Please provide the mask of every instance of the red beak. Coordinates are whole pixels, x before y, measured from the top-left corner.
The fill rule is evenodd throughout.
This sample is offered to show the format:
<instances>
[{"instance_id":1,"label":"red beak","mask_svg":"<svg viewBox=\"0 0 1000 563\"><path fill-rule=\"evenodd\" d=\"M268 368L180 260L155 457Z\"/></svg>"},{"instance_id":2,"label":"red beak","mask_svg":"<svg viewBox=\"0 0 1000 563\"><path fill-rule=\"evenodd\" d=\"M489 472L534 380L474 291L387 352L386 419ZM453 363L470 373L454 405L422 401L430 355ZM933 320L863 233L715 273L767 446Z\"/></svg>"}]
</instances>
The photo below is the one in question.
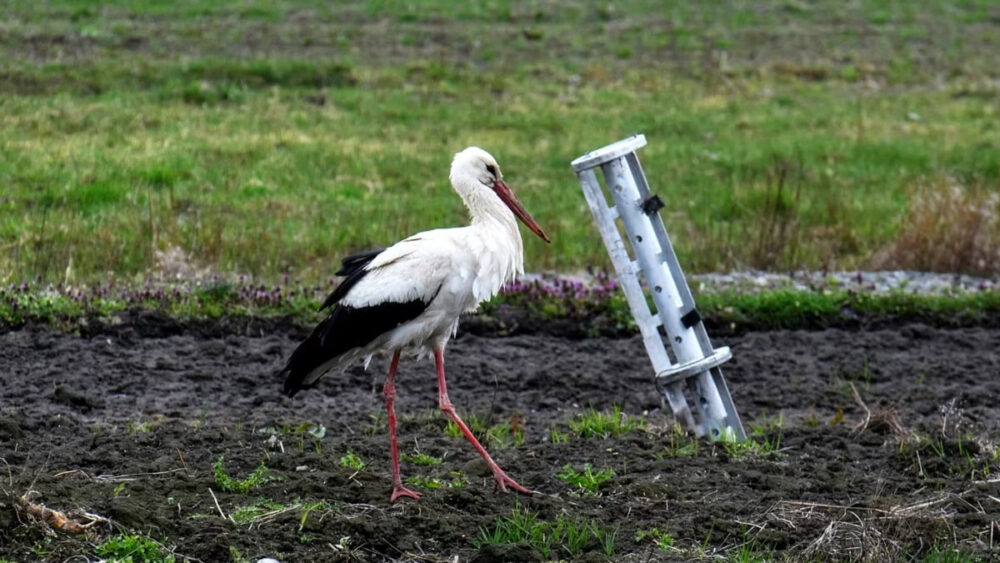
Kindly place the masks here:
<instances>
[{"instance_id":1,"label":"red beak","mask_svg":"<svg viewBox=\"0 0 1000 563\"><path fill-rule=\"evenodd\" d=\"M549 238L520 202L510 188L501 180L496 180L493 187L494 191L500 198L523 223L535 234L548 243L552 242Z\"/></svg>"}]
</instances>

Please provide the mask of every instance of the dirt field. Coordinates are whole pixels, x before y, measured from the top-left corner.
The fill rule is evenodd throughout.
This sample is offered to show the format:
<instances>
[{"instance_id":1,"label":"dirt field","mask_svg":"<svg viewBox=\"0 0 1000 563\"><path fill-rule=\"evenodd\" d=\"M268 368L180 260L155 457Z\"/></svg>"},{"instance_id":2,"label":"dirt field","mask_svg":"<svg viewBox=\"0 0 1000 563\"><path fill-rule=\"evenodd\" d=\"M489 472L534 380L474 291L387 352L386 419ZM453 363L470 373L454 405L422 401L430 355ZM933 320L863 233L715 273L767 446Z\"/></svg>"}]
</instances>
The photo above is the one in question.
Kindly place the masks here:
<instances>
[{"instance_id":1,"label":"dirt field","mask_svg":"<svg viewBox=\"0 0 1000 563\"><path fill-rule=\"evenodd\" d=\"M635 561L772 555L833 559L923 558L928 551L958 549L985 557L1000 555L1000 475L995 447L1000 436L1000 330L978 328L937 328L918 324L863 330L749 332L714 339L733 348L734 360L725 368L734 397L748 427L770 428L755 437L771 451L743 453L689 440L671 432L638 337L577 339L541 332L499 338L463 332L447 350L451 398L466 417L524 429L523 445L500 438L486 445L511 476L538 493L530 496L497 493L473 450L460 438L447 436L445 420L435 412L436 392L431 362L403 361L398 383L401 451L442 457L440 466L403 462L403 475L439 478L444 487L429 491L425 483L409 485L424 492L423 500L389 503L390 471L381 388L386 360L325 381L291 400L281 396L275 374L304 331L277 321L184 327L156 316L134 316L119 326L85 329L83 337L32 327L0 335L0 556L16 561L95 560L94 546L119 528L143 533L162 542L182 560L235 561L271 556L284 561L369 560L530 560L542 557L524 546L474 546L474 540L517 506L538 512L538 520L554 521L562 514L605 528L619 527L613 548L614 558ZM575 436L568 424L589 406L606 411L617 404L630 415L645 415L645 428L605 439ZM41 494L33 501L74 515L82 511L109 518L112 524L95 524L88 536L53 533L26 513L17 498L31 489ZM616 473L594 496L579 495L556 475L568 464L581 471L585 462ZM223 454L226 472L240 480L264 463L272 480L246 493L223 492L213 478L213 463ZM597 539L589 539L573 559L606 560ZM648 533L654 528L673 537L673 547L658 548ZM360 472L340 464L349 450L367 464ZM297 429L310 420L327 428L321 439ZM549 558L570 558L565 546L553 545ZM553 444L552 429L569 436Z\"/></svg>"}]
</instances>

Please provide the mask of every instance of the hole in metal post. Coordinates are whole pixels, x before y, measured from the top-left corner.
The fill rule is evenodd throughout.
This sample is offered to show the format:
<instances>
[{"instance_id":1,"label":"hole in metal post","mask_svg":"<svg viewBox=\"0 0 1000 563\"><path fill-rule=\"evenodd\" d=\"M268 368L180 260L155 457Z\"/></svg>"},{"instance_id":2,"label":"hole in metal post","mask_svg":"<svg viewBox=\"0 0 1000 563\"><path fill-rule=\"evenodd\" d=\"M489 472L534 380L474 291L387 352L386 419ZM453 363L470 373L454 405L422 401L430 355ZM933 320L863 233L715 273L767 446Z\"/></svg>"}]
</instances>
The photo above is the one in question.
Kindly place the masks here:
<instances>
[{"instance_id":1,"label":"hole in metal post","mask_svg":"<svg viewBox=\"0 0 1000 563\"><path fill-rule=\"evenodd\" d=\"M662 291L662 287L658 285L654 287L655 292L657 293L661 293Z\"/></svg>"},{"instance_id":2,"label":"hole in metal post","mask_svg":"<svg viewBox=\"0 0 1000 563\"><path fill-rule=\"evenodd\" d=\"M643 240L641 235L637 235L636 237L636 241L641 243L642 241Z\"/></svg>"},{"instance_id":3,"label":"hole in metal post","mask_svg":"<svg viewBox=\"0 0 1000 563\"><path fill-rule=\"evenodd\" d=\"M674 338L676 343L681 343L682 341L682 337L678 336Z\"/></svg>"}]
</instances>

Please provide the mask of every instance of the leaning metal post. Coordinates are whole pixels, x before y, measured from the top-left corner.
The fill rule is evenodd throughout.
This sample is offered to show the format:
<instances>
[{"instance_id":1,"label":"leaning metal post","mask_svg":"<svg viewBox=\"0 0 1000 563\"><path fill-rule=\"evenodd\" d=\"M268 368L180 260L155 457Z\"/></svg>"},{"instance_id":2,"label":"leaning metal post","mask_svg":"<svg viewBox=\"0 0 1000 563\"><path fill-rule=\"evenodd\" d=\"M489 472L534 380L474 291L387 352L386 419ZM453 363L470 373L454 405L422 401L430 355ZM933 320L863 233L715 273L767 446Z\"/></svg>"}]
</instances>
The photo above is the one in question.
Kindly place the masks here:
<instances>
[{"instance_id":1,"label":"leaning metal post","mask_svg":"<svg viewBox=\"0 0 1000 563\"><path fill-rule=\"evenodd\" d=\"M729 347L713 349L659 214L663 201L651 193L635 151L647 143L644 135L638 134L588 153L574 160L571 165L576 173L619 278L654 368L656 377L675 415L699 436L728 440L743 441L746 437L738 414L732 402L720 365L732 357ZM595 170L600 167L615 205L609 206ZM620 219L635 258L631 259L615 219ZM650 309L639 277L641 273L655 307L655 312ZM675 361L671 360L659 331L661 325L665 331ZM685 387L693 401L696 417L689 405Z\"/></svg>"}]
</instances>

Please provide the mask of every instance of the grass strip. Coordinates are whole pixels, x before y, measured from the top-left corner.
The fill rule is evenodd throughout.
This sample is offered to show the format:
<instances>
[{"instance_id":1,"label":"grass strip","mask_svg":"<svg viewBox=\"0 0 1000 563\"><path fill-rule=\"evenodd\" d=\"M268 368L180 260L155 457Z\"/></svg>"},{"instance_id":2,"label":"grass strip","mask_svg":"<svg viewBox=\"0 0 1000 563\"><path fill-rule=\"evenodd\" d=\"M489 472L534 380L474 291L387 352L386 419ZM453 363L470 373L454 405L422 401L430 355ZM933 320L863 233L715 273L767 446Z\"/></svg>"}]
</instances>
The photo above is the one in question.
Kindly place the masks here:
<instances>
[{"instance_id":1,"label":"grass strip","mask_svg":"<svg viewBox=\"0 0 1000 563\"><path fill-rule=\"evenodd\" d=\"M73 329L90 320L111 320L133 311L155 311L180 321L192 321L231 318L264 318L291 317L294 322L307 325L319 319L315 310L335 284L261 284L244 279L230 282L220 280L198 283L126 285L113 282L81 287L24 282L0 288L0 330L12 330L30 323ZM709 327L769 329L792 328L814 328L862 324L869 320L888 317L919 320L942 325L981 325L995 322L1000 316L1000 292L989 290L930 295L903 292L871 293L837 290L820 292L779 289L752 293L706 293L696 297L699 308ZM519 321L523 326L553 322L578 327L585 335L630 334L636 330L624 298L612 279L588 286L574 281L559 278L509 286L505 293L483 306L476 318L506 326Z\"/></svg>"}]
</instances>

